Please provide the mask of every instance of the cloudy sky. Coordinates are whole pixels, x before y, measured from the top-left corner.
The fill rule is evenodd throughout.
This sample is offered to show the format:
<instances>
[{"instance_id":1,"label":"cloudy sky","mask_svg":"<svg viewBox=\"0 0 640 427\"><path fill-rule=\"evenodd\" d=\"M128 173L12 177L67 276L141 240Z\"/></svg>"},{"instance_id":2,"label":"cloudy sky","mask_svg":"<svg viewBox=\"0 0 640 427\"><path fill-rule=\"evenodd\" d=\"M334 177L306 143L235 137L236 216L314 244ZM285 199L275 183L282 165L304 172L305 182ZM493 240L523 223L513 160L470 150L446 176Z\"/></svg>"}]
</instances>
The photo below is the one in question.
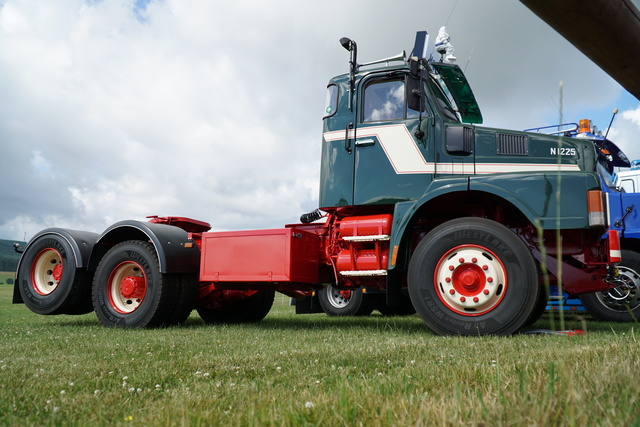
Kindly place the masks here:
<instances>
[{"instance_id":1,"label":"cloudy sky","mask_svg":"<svg viewBox=\"0 0 640 427\"><path fill-rule=\"evenodd\" d=\"M327 80L348 70L348 53L338 44L339 37L348 36L357 42L360 63L411 51L416 30L428 30L432 43L440 26L447 26L460 65L466 69L487 125L517 129L558 123L561 105L565 122L591 117L601 129L607 127L612 109L621 108L609 136L632 158L640 158L640 147L634 140L640 129L640 103L517 0L410 0L394 3L377 0L331 0L308 2L297 0L236 0L229 2L205 0L0 0L0 239L28 239L42 228L56 226L100 232L116 221L156 215L186 216L210 222L215 230L280 227L317 207L321 124ZM560 104L559 82L565 86Z\"/></svg>"}]
</instances>

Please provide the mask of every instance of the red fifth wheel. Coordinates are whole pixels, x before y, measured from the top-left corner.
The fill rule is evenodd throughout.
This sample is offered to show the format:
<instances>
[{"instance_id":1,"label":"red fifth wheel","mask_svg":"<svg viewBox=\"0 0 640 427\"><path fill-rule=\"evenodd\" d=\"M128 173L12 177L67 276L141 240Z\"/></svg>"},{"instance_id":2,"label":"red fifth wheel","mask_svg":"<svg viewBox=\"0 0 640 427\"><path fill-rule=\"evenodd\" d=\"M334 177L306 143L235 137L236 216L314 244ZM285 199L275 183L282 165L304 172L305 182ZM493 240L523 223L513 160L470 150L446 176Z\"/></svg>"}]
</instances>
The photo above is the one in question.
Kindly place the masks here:
<instances>
[{"instance_id":1,"label":"red fifth wheel","mask_svg":"<svg viewBox=\"0 0 640 427\"><path fill-rule=\"evenodd\" d=\"M503 335L512 334L527 324L537 305L540 289L534 260L527 248L517 235L501 224L482 218L461 218L449 221L433 229L418 245L411 258L408 275L409 292L415 309L427 325L439 334L484 335L490 334Z\"/></svg>"}]
</instances>

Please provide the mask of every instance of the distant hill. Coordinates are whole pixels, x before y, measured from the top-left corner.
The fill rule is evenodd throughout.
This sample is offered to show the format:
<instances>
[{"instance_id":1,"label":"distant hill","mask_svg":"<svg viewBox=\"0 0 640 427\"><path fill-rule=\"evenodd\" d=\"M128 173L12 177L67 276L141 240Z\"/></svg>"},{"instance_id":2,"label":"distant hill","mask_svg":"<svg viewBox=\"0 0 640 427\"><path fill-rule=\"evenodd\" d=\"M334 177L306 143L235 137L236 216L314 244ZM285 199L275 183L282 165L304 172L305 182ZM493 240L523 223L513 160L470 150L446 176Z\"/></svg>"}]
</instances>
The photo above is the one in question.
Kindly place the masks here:
<instances>
[{"instance_id":1,"label":"distant hill","mask_svg":"<svg viewBox=\"0 0 640 427\"><path fill-rule=\"evenodd\" d=\"M16 241L12 240L4 240L0 239L0 271L15 271L20 257L19 253L15 252L13 245ZM23 245L27 242L18 242Z\"/></svg>"}]
</instances>

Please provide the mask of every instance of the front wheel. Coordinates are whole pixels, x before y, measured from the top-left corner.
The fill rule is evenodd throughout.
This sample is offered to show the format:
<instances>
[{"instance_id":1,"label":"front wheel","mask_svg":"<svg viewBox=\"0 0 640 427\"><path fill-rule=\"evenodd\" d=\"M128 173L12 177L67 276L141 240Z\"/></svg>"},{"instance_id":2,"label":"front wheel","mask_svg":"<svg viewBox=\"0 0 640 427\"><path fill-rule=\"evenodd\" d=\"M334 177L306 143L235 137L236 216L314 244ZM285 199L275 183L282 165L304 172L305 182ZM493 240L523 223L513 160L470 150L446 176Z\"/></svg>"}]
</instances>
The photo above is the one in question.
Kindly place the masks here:
<instances>
[{"instance_id":1,"label":"front wheel","mask_svg":"<svg viewBox=\"0 0 640 427\"><path fill-rule=\"evenodd\" d=\"M363 292L361 288L350 290L341 290L329 285L317 292L320 304L324 312L330 316L366 316L371 314L374 310L373 295L369 295Z\"/></svg>"},{"instance_id":2,"label":"front wheel","mask_svg":"<svg viewBox=\"0 0 640 427\"><path fill-rule=\"evenodd\" d=\"M408 283L411 300L417 312L426 324L438 334L447 335L457 334L464 335L509 335L519 330L531 317L539 300L540 289L537 278L536 267L532 256L523 242L511 230L496 222L481 218L462 218L449 221L435 228L419 243L411 257L408 274Z\"/></svg>"},{"instance_id":3,"label":"front wheel","mask_svg":"<svg viewBox=\"0 0 640 427\"><path fill-rule=\"evenodd\" d=\"M640 256L637 252L626 250L622 250L622 260L618 268L618 278L616 287L607 291L584 294L579 297L586 310L595 318L603 321L630 322L640 320Z\"/></svg>"}]
</instances>

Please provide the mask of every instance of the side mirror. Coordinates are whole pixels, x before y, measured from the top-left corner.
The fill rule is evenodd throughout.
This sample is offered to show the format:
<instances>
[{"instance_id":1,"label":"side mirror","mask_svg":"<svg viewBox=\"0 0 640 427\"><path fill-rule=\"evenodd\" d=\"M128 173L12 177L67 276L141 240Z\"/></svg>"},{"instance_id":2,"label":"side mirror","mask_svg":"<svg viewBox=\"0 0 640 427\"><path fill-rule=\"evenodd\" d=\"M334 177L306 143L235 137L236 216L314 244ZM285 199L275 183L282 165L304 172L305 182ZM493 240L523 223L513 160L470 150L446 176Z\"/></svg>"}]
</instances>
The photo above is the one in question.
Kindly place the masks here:
<instances>
[{"instance_id":1,"label":"side mirror","mask_svg":"<svg viewBox=\"0 0 640 427\"><path fill-rule=\"evenodd\" d=\"M407 80L407 86L406 90L407 104L408 108L415 111L424 112L425 110L424 89L421 84L422 80L412 75L410 75Z\"/></svg>"}]
</instances>

